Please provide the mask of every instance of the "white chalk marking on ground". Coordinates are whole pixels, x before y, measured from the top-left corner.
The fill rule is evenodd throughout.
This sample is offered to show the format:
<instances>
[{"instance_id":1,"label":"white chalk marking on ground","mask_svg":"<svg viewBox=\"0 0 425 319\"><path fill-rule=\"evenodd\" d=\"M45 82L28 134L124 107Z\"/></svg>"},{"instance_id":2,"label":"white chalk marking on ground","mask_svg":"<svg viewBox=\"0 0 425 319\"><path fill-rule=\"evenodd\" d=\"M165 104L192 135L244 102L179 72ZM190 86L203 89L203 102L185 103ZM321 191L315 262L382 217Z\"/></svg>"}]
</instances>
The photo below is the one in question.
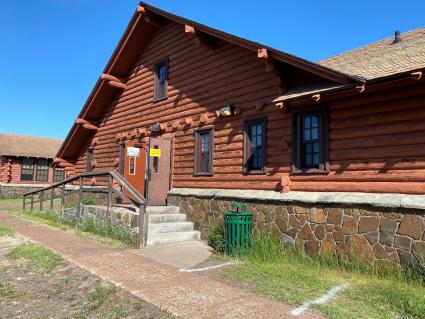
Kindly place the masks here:
<instances>
[{"instance_id":1,"label":"white chalk marking on ground","mask_svg":"<svg viewBox=\"0 0 425 319\"><path fill-rule=\"evenodd\" d=\"M183 272L199 272L211 270L220 268L233 265L240 264L239 262L229 262L221 264L205 267L201 268L189 269L181 269L178 271Z\"/></svg>"},{"instance_id":2,"label":"white chalk marking on ground","mask_svg":"<svg viewBox=\"0 0 425 319\"><path fill-rule=\"evenodd\" d=\"M321 304L325 303L335 296L338 292L344 289L348 286L347 284L344 284L337 286L328 291L327 293L316 299L310 302L304 303L302 306L291 311L291 314L295 316L299 316L301 314L306 310L313 304Z\"/></svg>"}]
</instances>

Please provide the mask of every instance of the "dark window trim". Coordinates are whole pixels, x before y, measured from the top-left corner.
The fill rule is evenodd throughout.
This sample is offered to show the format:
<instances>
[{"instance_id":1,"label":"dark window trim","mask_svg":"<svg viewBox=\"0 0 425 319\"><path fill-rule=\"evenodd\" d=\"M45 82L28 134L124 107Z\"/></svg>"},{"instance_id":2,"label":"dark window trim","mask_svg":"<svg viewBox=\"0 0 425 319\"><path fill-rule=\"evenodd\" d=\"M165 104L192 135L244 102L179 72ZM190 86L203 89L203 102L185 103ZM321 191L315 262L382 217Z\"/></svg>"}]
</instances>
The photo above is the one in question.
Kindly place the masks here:
<instances>
[{"instance_id":1,"label":"dark window trim","mask_svg":"<svg viewBox=\"0 0 425 319\"><path fill-rule=\"evenodd\" d=\"M262 116L260 117L249 118L244 121L244 137L243 160L243 173L247 175L262 175L266 174L267 162L267 117ZM253 124L257 124L258 123L262 125L262 134L263 156L262 170L249 170L248 165L249 154L251 149L251 147L248 136L249 136L248 127Z\"/></svg>"},{"instance_id":2,"label":"dark window trim","mask_svg":"<svg viewBox=\"0 0 425 319\"><path fill-rule=\"evenodd\" d=\"M329 123L329 110L328 106L323 106L308 108L298 111L293 111L292 134L293 139L292 144L292 154L291 175L314 174L329 174ZM300 121L301 117L310 114L317 114L319 117L319 139L320 143L319 168L302 169L301 166L302 157L301 150L301 142L302 134L301 130L302 126Z\"/></svg>"},{"instance_id":3,"label":"dark window trim","mask_svg":"<svg viewBox=\"0 0 425 319\"><path fill-rule=\"evenodd\" d=\"M34 181L34 166L35 166L34 162L34 158L22 158L21 163L21 168L20 181ZM31 163L32 167L31 179L25 179L21 178L23 177L24 164L24 160L31 160L32 164Z\"/></svg>"},{"instance_id":4,"label":"dark window trim","mask_svg":"<svg viewBox=\"0 0 425 319\"><path fill-rule=\"evenodd\" d=\"M123 177L124 175L125 157L125 153L126 147L124 142L120 142L119 145L119 156L118 171Z\"/></svg>"},{"instance_id":5,"label":"dark window trim","mask_svg":"<svg viewBox=\"0 0 425 319\"><path fill-rule=\"evenodd\" d=\"M35 174L35 181L44 181L44 182L49 180L49 170L50 164L48 159L38 158L37 160ZM43 161L45 160L48 168L40 170L40 168L38 168L42 165L39 165L39 162L43 160ZM43 179L39 178L39 171L42 171L48 173L45 175L45 179Z\"/></svg>"},{"instance_id":6,"label":"dark window trim","mask_svg":"<svg viewBox=\"0 0 425 319\"><path fill-rule=\"evenodd\" d=\"M56 167L53 170L53 182L60 182L64 180L65 180L65 170L64 168ZM57 172L61 172L61 175L59 179L57 178L58 176Z\"/></svg>"},{"instance_id":7,"label":"dark window trim","mask_svg":"<svg viewBox=\"0 0 425 319\"><path fill-rule=\"evenodd\" d=\"M157 102L165 100L168 98L168 84L169 64L169 59L167 58L155 64L154 69L154 87L153 102ZM165 92L165 96L159 96L159 86L158 88L159 79L158 74L159 76L159 69L161 65L165 65L166 71Z\"/></svg>"},{"instance_id":8,"label":"dark window trim","mask_svg":"<svg viewBox=\"0 0 425 319\"><path fill-rule=\"evenodd\" d=\"M93 170L92 162L94 159L94 149L93 147L89 147L87 150L86 155L86 171L88 172L92 172Z\"/></svg>"},{"instance_id":9,"label":"dark window trim","mask_svg":"<svg viewBox=\"0 0 425 319\"><path fill-rule=\"evenodd\" d=\"M214 149L214 126L208 126L204 127L195 129L194 158L194 171L193 176L213 176ZM204 132L209 132L210 136L210 145L209 172L201 172L200 169L201 160L200 153L200 133Z\"/></svg>"}]
</instances>

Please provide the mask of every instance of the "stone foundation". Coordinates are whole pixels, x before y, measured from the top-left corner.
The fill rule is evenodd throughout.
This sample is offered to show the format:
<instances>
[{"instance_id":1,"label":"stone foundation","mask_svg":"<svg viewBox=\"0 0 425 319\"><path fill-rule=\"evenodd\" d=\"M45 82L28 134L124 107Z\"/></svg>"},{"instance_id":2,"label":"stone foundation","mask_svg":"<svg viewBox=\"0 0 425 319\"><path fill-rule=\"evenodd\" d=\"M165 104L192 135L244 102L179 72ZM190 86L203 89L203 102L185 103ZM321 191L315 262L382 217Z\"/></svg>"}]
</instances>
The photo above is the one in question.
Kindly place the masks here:
<instances>
[{"instance_id":1,"label":"stone foundation","mask_svg":"<svg viewBox=\"0 0 425 319\"><path fill-rule=\"evenodd\" d=\"M400 264L404 266L415 265L425 260L425 208L421 206L422 197L416 197L416 207L414 207L415 198L404 198L410 208L403 207L399 204L397 195L393 195L393 199L386 197L381 199L378 194L367 206L366 198L371 195L365 195L362 201L355 201L351 195L346 193L346 202L341 197L341 192L334 195L340 196L340 200L331 199L332 194L322 194L323 198L305 203L294 198L294 194L285 198L285 194L279 194L280 198L272 194L268 195L263 192L251 192L251 198L247 195L248 191L243 191L243 197L228 191L220 193L218 189L207 192L189 191L174 189L168 195L169 204L179 206L182 213L186 213L197 229L201 231L203 238L210 224L216 221L223 223L222 213L229 210L232 201L243 202L247 204L247 210L253 214L253 230L254 234L266 229L270 229L276 237L280 238L284 244L312 255L317 255L327 253L354 256L360 261L373 263L382 266L392 266ZM313 192L309 198L316 198ZM302 194L297 198L302 199Z\"/></svg>"},{"instance_id":2,"label":"stone foundation","mask_svg":"<svg viewBox=\"0 0 425 319\"><path fill-rule=\"evenodd\" d=\"M22 198L22 194L41 189L48 186L47 184L5 184L1 183L0 186L0 199L9 198Z\"/></svg>"}]
</instances>

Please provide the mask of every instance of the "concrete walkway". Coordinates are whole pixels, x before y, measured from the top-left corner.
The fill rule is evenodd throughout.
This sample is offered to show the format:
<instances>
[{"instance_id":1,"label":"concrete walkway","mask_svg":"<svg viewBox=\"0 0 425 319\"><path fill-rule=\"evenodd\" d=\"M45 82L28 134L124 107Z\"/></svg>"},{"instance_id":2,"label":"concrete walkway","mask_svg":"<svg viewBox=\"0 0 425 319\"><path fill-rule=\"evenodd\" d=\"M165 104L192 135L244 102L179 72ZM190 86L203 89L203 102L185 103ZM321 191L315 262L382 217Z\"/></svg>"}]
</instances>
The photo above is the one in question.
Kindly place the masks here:
<instances>
[{"instance_id":1,"label":"concrete walkway","mask_svg":"<svg viewBox=\"0 0 425 319\"><path fill-rule=\"evenodd\" d=\"M176 316L186 318L294 318L290 313L292 307L264 297L238 289L199 275L179 272L176 268L152 260L130 250L122 250L110 248L95 242L88 241L71 233L58 230L48 226L35 224L28 221L18 219L11 215L4 213L0 213L0 223L5 224L15 229L19 233L52 249L59 253L71 262L127 290L152 304L170 312ZM310 312L306 312L296 318L324 318Z\"/></svg>"}]
</instances>

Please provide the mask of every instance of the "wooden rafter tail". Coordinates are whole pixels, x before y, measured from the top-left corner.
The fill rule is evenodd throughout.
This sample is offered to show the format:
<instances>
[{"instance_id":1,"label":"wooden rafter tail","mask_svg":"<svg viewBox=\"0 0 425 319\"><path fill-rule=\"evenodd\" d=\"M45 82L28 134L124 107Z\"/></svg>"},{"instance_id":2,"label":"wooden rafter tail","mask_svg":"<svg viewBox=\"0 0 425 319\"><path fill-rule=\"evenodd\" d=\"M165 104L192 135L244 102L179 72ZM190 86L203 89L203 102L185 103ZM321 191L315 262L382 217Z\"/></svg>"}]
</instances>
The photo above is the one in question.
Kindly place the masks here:
<instances>
[{"instance_id":1,"label":"wooden rafter tail","mask_svg":"<svg viewBox=\"0 0 425 319\"><path fill-rule=\"evenodd\" d=\"M268 60L270 59L268 51L266 48L260 48L259 50L258 48L257 57L260 59Z\"/></svg>"},{"instance_id":2,"label":"wooden rafter tail","mask_svg":"<svg viewBox=\"0 0 425 319\"><path fill-rule=\"evenodd\" d=\"M98 126L96 126L92 124L83 124L82 127L88 130L98 131L97 130L99 129Z\"/></svg>"},{"instance_id":3,"label":"wooden rafter tail","mask_svg":"<svg viewBox=\"0 0 425 319\"><path fill-rule=\"evenodd\" d=\"M54 165L55 164L62 163L67 163L67 161L61 158L55 157L53 160Z\"/></svg>"},{"instance_id":4,"label":"wooden rafter tail","mask_svg":"<svg viewBox=\"0 0 425 319\"><path fill-rule=\"evenodd\" d=\"M415 71L417 72L412 72L411 75L414 80L420 80L422 77L422 71Z\"/></svg>"},{"instance_id":5,"label":"wooden rafter tail","mask_svg":"<svg viewBox=\"0 0 425 319\"><path fill-rule=\"evenodd\" d=\"M311 96L311 100L312 99L316 102L320 101L321 97L321 94L315 94Z\"/></svg>"},{"instance_id":6,"label":"wooden rafter tail","mask_svg":"<svg viewBox=\"0 0 425 319\"><path fill-rule=\"evenodd\" d=\"M126 84L120 83L122 82L112 81L108 81L107 83L112 87L124 90L126 89Z\"/></svg>"},{"instance_id":7,"label":"wooden rafter tail","mask_svg":"<svg viewBox=\"0 0 425 319\"><path fill-rule=\"evenodd\" d=\"M366 84L361 85L357 86L356 85L356 90L360 93L361 93L365 92L366 88Z\"/></svg>"},{"instance_id":8,"label":"wooden rafter tail","mask_svg":"<svg viewBox=\"0 0 425 319\"><path fill-rule=\"evenodd\" d=\"M138 5L137 9L137 13L139 13L142 17L143 21L148 24L149 24L158 28L162 27L163 24L158 20L150 14L147 11L142 5Z\"/></svg>"},{"instance_id":9,"label":"wooden rafter tail","mask_svg":"<svg viewBox=\"0 0 425 319\"><path fill-rule=\"evenodd\" d=\"M102 73L100 78L103 80L110 81L120 82L120 83L124 84L127 82L122 78L118 77L108 74Z\"/></svg>"},{"instance_id":10,"label":"wooden rafter tail","mask_svg":"<svg viewBox=\"0 0 425 319\"><path fill-rule=\"evenodd\" d=\"M191 37L197 46L201 46L206 47L211 49L216 47L217 45L217 39L203 33L196 29L192 26L188 25L185 25L185 33Z\"/></svg>"},{"instance_id":11,"label":"wooden rafter tail","mask_svg":"<svg viewBox=\"0 0 425 319\"><path fill-rule=\"evenodd\" d=\"M287 111L287 105L283 102L278 102L277 101L276 106L279 112L280 111Z\"/></svg>"}]
</instances>

